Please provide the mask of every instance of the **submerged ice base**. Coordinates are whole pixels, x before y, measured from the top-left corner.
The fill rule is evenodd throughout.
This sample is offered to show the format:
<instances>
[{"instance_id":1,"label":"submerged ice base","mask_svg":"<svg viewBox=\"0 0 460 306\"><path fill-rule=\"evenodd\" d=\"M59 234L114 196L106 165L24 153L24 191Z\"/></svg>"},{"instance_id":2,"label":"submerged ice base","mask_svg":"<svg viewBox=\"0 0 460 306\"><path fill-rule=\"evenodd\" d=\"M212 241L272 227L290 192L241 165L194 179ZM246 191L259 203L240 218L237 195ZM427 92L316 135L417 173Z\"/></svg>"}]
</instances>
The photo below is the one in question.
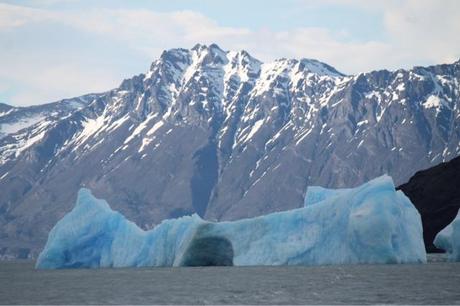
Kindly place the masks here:
<instances>
[{"instance_id":1,"label":"submerged ice base","mask_svg":"<svg viewBox=\"0 0 460 306\"><path fill-rule=\"evenodd\" d=\"M338 194L326 191L317 202L303 208L237 221L216 223L205 221L196 215L167 220L148 231L143 230L120 214L112 210L105 201L94 198L88 189L81 189L74 209L61 219L51 231L47 243L36 264L38 268L174 266L244 265L304 265L370 263L409 263L426 262L426 255L423 241L420 215L407 197L400 191L395 191L392 179L388 176L382 176L354 189L341 190Z\"/></svg>"},{"instance_id":2,"label":"submerged ice base","mask_svg":"<svg viewBox=\"0 0 460 306\"><path fill-rule=\"evenodd\" d=\"M445 250L447 253L449 261L460 261L460 210L459 210L454 220L436 235L434 242L434 245L438 248Z\"/></svg>"}]
</instances>

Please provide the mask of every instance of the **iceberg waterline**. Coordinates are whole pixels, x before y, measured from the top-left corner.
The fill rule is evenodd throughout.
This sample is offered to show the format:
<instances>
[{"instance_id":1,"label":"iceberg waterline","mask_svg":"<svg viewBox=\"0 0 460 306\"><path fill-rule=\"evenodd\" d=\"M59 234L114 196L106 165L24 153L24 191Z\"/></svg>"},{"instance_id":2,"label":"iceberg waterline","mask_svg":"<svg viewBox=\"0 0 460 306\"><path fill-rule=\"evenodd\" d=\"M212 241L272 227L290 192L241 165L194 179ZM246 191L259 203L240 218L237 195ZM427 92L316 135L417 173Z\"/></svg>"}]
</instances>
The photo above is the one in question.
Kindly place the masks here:
<instances>
[{"instance_id":1,"label":"iceberg waterline","mask_svg":"<svg viewBox=\"0 0 460 306\"><path fill-rule=\"evenodd\" d=\"M94 198L88 189L80 189L75 208L62 218L51 231L47 242L36 263L36 268L119 267L163 266L252 265L305 265L367 263L409 263L426 262L426 255L423 241L420 215L407 197L400 191L396 191L392 179L388 176L382 176L356 188L343 190L338 193L330 192L326 189L315 189L318 201L306 207L243 220L215 223L203 220L197 215L166 220L151 230L145 231L108 206L106 201Z\"/></svg>"},{"instance_id":2,"label":"iceberg waterline","mask_svg":"<svg viewBox=\"0 0 460 306\"><path fill-rule=\"evenodd\" d=\"M446 251L448 255L448 261L460 261L460 209L453 221L437 234L434 241L435 246Z\"/></svg>"}]
</instances>

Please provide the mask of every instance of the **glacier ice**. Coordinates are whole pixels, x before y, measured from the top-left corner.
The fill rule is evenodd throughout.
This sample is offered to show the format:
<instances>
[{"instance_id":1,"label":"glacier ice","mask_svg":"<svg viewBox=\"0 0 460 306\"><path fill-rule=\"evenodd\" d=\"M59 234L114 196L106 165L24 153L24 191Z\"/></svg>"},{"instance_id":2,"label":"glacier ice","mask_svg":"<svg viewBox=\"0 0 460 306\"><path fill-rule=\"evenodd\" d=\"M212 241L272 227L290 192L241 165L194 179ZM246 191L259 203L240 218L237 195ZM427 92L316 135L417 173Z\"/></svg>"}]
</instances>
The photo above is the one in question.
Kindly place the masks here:
<instances>
[{"instance_id":1,"label":"glacier ice","mask_svg":"<svg viewBox=\"0 0 460 306\"><path fill-rule=\"evenodd\" d=\"M330 189L318 186L309 186L305 195L304 204L305 207L309 205L312 205L323 201L327 199L343 195L350 191L351 189L344 188L342 189Z\"/></svg>"},{"instance_id":2,"label":"glacier ice","mask_svg":"<svg viewBox=\"0 0 460 306\"><path fill-rule=\"evenodd\" d=\"M49 234L48 240L36 263L36 268L111 267L167 266L246 265L305 265L363 263L401 263L426 262L426 255L422 235L422 228L420 215L407 197L400 191L395 191L392 179L388 176L382 176L356 188L341 191L338 196L330 196L332 192L323 192L324 199L306 207L243 220L223 222L208 222L195 215L166 220L149 231L142 230L119 213L112 210L104 200L94 198L88 189L80 189L76 206L56 224Z\"/></svg>"},{"instance_id":3,"label":"glacier ice","mask_svg":"<svg viewBox=\"0 0 460 306\"><path fill-rule=\"evenodd\" d=\"M437 234L434 240L434 245L438 248L442 249L446 251L448 255L448 259L451 261L460 261L460 208L457 215L453 221Z\"/></svg>"}]
</instances>

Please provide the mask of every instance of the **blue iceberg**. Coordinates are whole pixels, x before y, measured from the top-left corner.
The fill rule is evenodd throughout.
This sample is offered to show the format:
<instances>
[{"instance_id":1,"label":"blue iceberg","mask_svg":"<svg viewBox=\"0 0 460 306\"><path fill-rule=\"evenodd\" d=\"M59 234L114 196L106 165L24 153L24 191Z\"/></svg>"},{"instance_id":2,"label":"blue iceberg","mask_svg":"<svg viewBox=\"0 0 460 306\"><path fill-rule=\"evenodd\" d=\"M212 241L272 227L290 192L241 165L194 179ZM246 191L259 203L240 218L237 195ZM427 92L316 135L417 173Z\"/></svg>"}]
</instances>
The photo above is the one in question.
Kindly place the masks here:
<instances>
[{"instance_id":1,"label":"blue iceberg","mask_svg":"<svg viewBox=\"0 0 460 306\"><path fill-rule=\"evenodd\" d=\"M367 263L409 263L426 262L426 255L423 241L420 215L407 197L400 191L395 191L392 179L388 176L382 176L354 189L342 190L338 196L327 196L306 207L243 220L217 223L206 221L195 215L167 220L146 232L119 213L112 210L104 200L94 198L88 189L80 189L75 208L61 219L50 232L47 242L36 263L36 268L119 267L162 266L257 265L309 265Z\"/></svg>"},{"instance_id":2,"label":"blue iceberg","mask_svg":"<svg viewBox=\"0 0 460 306\"><path fill-rule=\"evenodd\" d=\"M454 220L436 235L434 242L434 245L438 248L445 250L447 253L449 261L460 261L460 210L459 210Z\"/></svg>"},{"instance_id":3,"label":"blue iceberg","mask_svg":"<svg viewBox=\"0 0 460 306\"><path fill-rule=\"evenodd\" d=\"M344 195L352 190L353 189L345 189L347 188L339 189L330 189L318 186L309 186L305 195L304 202L304 207L318 203L319 203L325 200L343 195Z\"/></svg>"}]
</instances>

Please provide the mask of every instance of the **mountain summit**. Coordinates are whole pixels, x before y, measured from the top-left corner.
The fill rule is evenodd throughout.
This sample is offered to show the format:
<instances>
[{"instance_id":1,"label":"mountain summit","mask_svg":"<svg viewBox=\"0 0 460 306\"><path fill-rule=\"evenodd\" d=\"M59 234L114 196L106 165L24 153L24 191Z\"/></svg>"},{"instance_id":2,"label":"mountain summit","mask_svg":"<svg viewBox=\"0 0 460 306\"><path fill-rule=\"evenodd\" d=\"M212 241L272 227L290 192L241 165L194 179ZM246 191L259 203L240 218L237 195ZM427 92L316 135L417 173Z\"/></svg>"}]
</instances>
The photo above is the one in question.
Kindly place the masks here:
<instances>
[{"instance_id":1,"label":"mountain summit","mask_svg":"<svg viewBox=\"0 0 460 306\"><path fill-rule=\"evenodd\" d=\"M352 187L385 173L391 175L397 184L403 183L417 171L453 158L460 153L460 122L459 99L460 69L458 63L393 71L382 70L351 76L344 75L325 63L308 59L281 59L265 64L243 51L224 51L213 44L164 51L147 72L123 81L119 87L104 93L88 95L40 107L16 108L2 105L0 109L0 218L0 250L3 256L34 257L44 244L49 230L74 204L77 191L81 186L89 187L96 196L107 199L113 207L146 230L164 219L194 213L211 220L229 220L258 215L302 206L306 185L321 185L325 187Z\"/></svg>"}]
</instances>

